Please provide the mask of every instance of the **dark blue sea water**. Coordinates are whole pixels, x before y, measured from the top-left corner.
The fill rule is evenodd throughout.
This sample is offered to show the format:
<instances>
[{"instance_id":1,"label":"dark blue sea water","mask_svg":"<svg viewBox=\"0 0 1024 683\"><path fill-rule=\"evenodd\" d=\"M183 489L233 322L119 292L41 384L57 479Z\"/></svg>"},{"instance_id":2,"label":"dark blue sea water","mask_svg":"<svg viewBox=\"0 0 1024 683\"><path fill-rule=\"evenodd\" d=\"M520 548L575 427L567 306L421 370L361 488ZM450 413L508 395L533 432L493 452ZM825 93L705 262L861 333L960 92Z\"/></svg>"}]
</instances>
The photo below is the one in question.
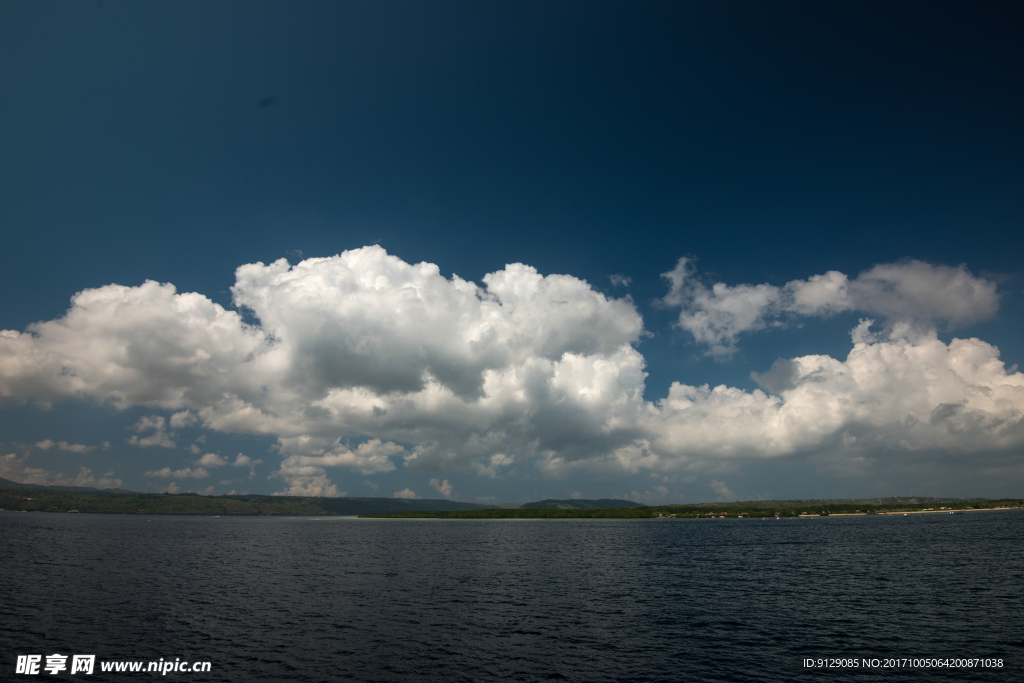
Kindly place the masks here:
<instances>
[{"instance_id":1,"label":"dark blue sea water","mask_svg":"<svg viewBox=\"0 0 1024 683\"><path fill-rule=\"evenodd\" d=\"M767 520L622 520L462 521L72 515L10 512L0 514L0 643L2 680L34 680L387 681L1023 681L1024 629L1024 511L924 515ZM95 654L98 661L172 659L211 661L210 674L111 673L15 675L17 654ZM1009 671L933 670L800 672L797 657L895 657L1007 657L1015 668Z\"/></svg>"}]
</instances>

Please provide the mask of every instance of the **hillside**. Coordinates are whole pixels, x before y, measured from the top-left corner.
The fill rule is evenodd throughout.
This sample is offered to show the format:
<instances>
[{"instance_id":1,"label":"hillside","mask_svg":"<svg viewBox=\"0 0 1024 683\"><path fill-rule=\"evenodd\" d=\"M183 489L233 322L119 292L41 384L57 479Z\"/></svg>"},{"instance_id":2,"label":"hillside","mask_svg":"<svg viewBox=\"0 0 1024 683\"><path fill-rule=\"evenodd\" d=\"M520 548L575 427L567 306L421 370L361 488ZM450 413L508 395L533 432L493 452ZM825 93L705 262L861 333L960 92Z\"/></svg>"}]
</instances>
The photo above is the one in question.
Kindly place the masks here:
<instances>
[{"instance_id":1,"label":"hillside","mask_svg":"<svg viewBox=\"0 0 1024 683\"><path fill-rule=\"evenodd\" d=\"M195 494L142 493L118 490L104 490L76 487L25 485L0 479L0 509L13 510L64 512L74 509L82 513L212 515L359 515L407 512L412 510L433 512L483 510L493 506L432 499L422 500L346 497L335 498L251 495L202 496Z\"/></svg>"},{"instance_id":2,"label":"hillside","mask_svg":"<svg viewBox=\"0 0 1024 683\"><path fill-rule=\"evenodd\" d=\"M984 499L918 497L913 498L815 499L646 506L631 501L608 499L542 500L510 509L506 506L484 505L437 499L410 499L354 497L335 498L253 495L202 496L197 494L140 493L115 489L97 489L85 487L26 485L0 478L0 510L66 512L73 509L83 513L209 515L333 515L384 516L413 518L519 519L562 518L649 518L670 515L677 517L792 517L807 514L872 514L933 509L979 509L1022 505L1017 499L995 501Z\"/></svg>"},{"instance_id":3,"label":"hillside","mask_svg":"<svg viewBox=\"0 0 1024 683\"><path fill-rule=\"evenodd\" d=\"M58 491L87 493L94 492L132 493L121 489L99 489L92 487L68 486L56 486L32 484L24 484L16 482L0 477L0 490L7 489L16 489L35 490Z\"/></svg>"}]
</instances>

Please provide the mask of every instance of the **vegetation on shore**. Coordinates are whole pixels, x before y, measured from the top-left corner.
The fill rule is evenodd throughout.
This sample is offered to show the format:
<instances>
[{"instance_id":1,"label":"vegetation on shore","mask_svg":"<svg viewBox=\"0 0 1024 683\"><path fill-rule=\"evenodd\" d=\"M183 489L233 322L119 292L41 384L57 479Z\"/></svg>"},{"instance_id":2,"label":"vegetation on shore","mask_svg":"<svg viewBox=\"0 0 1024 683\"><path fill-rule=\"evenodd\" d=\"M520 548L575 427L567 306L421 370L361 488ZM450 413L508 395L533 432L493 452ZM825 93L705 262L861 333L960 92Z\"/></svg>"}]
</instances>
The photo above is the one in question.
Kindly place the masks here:
<instances>
[{"instance_id":1,"label":"vegetation on shore","mask_svg":"<svg viewBox=\"0 0 1024 683\"><path fill-rule=\"evenodd\" d=\"M584 499L571 499L565 500L548 499L540 501L522 504L517 508L522 510L531 509L562 509L566 510L581 509L631 508L636 507L644 507L643 504L621 499L598 499L594 500Z\"/></svg>"},{"instance_id":2,"label":"vegetation on shore","mask_svg":"<svg viewBox=\"0 0 1024 683\"><path fill-rule=\"evenodd\" d=\"M749 517L798 517L803 515L822 516L845 514L885 514L931 510L938 512L943 511L1021 507L1024 503L1023 499L1002 499L998 500L978 499L932 498L895 499L830 500L824 499L793 501L754 501L727 503L706 503L690 505L669 505L597 509L532 509L524 507L519 509L477 510L444 512L412 511L387 514L362 515L371 518L414 519L571 519L593 518L646 519L673 516L678 519L692 518Z\"/></svg>"}]
</instances>

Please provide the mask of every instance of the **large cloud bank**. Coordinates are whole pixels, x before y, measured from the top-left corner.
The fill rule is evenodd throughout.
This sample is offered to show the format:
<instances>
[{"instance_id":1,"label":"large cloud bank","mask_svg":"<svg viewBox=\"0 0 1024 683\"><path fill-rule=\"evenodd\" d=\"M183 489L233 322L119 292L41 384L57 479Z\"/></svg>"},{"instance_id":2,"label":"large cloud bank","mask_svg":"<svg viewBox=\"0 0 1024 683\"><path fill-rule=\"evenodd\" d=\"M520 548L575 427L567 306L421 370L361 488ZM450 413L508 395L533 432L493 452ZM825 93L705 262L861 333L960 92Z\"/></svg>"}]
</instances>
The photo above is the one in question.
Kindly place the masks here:
<instances>
[{"instance_id":1,"label":"large cloud bank","mask_svg":"<svg viewBox=\"0 0 1024 683\"><path fill-rule=\"evenodd\" d=\"M284 459L279 473L294 493L333 493L327 469L341 468L369 475L394 469L397 463L431 471L468 470L495 477L526 466L555 475L575 468L619 472L713 469L725 462L828 451L840 458L866 453L937 451L952 454L1000 450L1024 444L1024 375L1006 372L995 348L975 338L941 342L929 324L963 325L996 312L995 288L963 269L913 263L879 266L853 280L834 272L774 289L770 285L702 288L686 260L670 275L667 302L681 307L681 324L703 342L727 348L741 332L761 328L786 311L809 315L842 310L864 310L885 320L877 336L865 321L854 333L854 347L846 360L814 355L783 361L756 378L764 391L674 384L665 400L644 400L644 360L636 347L645 330L632 300L609 298L575 277L542 274L518 263L484 277L482 285L442 275L434 264L408 264L375 246L331 257L240 266L233 292L236 305L250 309L259 321L255 326L197 293L178 294L172 284L112 285L78 293L65 317L30 326L26 332L0 331L0 401L49 403L72 398L103 401L120 408L141 405L175 412L170 425L185 424L194 412L208 430L276 436Z\"/></svg>"}]
</instances>

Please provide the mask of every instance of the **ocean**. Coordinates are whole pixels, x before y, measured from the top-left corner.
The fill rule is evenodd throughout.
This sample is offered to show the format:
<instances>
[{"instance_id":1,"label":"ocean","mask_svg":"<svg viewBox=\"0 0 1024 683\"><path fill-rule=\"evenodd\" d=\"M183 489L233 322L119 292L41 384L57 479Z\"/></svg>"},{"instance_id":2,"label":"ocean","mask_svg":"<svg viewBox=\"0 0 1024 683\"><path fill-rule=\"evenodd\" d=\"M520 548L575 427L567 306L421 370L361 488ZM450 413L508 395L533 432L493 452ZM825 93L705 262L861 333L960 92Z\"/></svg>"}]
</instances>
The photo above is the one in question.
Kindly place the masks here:
<instances>
[{"instance_id":1,"label":"ocean","mask_svg":"<svg viewBox=\"0 0 1024 683\"><path fill-rule=\"evenodd\" d=\"M0 512L3 569L0 573L0 680L334 681L428 682L513 681L1024 681L1021 658L1024 653L1024 511L986 512L798 519L628 520L366 520L350 518L189 517ZM119 662L157 662L166 673L100 671ZM94 655L94 674L71 673L72 655ZM182 663L209 662L209 672L174 671ZM32 655L40 655L38 675L18 673ZM851 668L804 669L806 661ZM1003 668L980 668L986 660L1003 660ZM43 669L54 654L55 674Z\"/></svg>"}]
</instances>

